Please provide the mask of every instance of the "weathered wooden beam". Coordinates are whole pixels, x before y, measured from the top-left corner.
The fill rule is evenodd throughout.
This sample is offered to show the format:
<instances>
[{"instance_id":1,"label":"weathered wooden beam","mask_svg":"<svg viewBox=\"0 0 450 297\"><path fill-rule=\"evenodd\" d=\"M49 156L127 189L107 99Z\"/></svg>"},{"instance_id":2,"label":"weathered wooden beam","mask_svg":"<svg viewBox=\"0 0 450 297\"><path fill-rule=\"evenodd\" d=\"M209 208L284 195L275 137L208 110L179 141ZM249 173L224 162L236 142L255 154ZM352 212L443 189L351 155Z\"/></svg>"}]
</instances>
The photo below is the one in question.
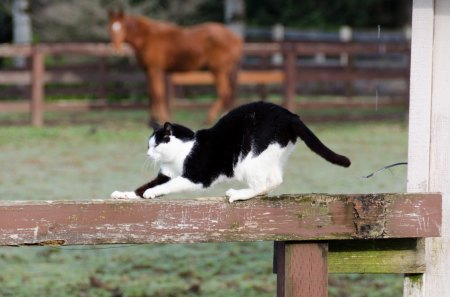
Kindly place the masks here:
<instances>
[{"instance_id":1,"label":"weathered wooden beam","mask_svg":"<svg viewBox=\"0 0 450 297\"><path fill-rule=\"evenodd\" d=\"M112 200L96 201L30 201L24 202L6 201L0 202L0 245L61 244L70 245L83 244L132 243L171 243L245 241L263 241L320 240L351 239L360 238L366 239L424 237L439 236L441 223L441 199L439 194L398 194L342 195L306 194L304 195L287 195L254 199L230 204L223 198L202 198L191 200L170 200L164 199L129 201Z\"/></svg>"}]
</instances>

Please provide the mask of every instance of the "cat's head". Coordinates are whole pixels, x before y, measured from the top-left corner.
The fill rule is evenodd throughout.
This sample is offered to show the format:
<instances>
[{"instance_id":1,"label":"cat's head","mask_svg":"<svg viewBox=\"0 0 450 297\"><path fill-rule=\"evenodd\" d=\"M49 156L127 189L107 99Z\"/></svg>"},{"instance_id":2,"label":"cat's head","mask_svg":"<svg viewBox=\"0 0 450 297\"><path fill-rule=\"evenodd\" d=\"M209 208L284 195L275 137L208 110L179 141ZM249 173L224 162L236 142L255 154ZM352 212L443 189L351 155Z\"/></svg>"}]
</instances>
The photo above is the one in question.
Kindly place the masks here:
<instances>
[{"instance_id":1,"label":"cat's head","mask_svg":"<svg viewBox=\"0 0 450 297\"><path fill-rule=\"evenodd\" d=\"M149 140L147 155L156 162L170 162L176 159L179 154L185 151L186 144L192 141L195 133L190 129L181 125L167 122L162 126L158 124L151 124L154 131Z\"/></svg>"}]
</instances>

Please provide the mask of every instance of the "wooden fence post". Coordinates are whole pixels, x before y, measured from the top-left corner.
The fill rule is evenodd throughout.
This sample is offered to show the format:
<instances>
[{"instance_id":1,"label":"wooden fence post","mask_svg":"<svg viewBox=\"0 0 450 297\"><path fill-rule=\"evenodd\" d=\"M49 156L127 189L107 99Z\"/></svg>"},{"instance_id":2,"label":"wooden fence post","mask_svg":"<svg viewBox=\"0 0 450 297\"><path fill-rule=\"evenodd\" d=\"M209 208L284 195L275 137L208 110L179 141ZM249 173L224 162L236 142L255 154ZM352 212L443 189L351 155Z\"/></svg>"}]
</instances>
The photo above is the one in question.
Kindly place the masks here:
<instances>
[{"instance_id":1,"label":"wooden fence post","mask_svg":"<svg viewBox=\"0 0 450 297\"><path fill-rule=\"evenodd\" d=\"M328 264L327 260L328 250L328 243L324 242L307 242L303 243L297 242L276 242L274 254L275 255L274 268L277 274L277 297L324 297L328 296Z\"/></svg>"},{"instance_id":2,"label":"wooden fence post","mask_svg":"<svg viewBox=\"0 0 450 297\"><path fill-rule=\"evenodd\" d=\"M39 127L43 126L44 122L43 116L44 110L44 54L40 51L38 47L34 47L32 53L32 62L31 85L31 102L30 106L31 110L31 124L34 126Z\"/></svg>"},{"instance_id":3,"label":"wooden fence post","mask_svg":"<svg viewBox=\"0 0 450 297\"><path fill-rule=\"evenodd\" d=\"M294 101L296 90L296 56L295 45L288 43L284 43L283 46L284 63L283 65L285 76L284 87L283 85L284 91L283 106L288 109L292 111L294 110Z\"/></svg>"}]
</instances>

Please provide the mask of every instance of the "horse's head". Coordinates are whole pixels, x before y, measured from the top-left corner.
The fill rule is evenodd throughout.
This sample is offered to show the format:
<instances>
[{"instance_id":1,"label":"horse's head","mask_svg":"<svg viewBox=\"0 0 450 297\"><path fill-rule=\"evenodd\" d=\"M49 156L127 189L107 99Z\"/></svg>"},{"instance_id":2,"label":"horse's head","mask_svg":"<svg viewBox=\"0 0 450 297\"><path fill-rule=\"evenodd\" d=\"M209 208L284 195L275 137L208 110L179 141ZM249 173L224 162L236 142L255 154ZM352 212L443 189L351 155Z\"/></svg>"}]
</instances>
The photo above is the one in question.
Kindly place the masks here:
<instances>
[{"instance_id":1,"label":"horse's head","mask_svg":"<svg viewBox=\"0 0 450 297\"><path fill-rule=\"evenodd\" d=\"M115 12L111 10L108 13L109 20L109 24L108 24L112 42L115 49L119 51L123 50L122 49L122 45L125 39L126 33L126 28L125 21L126 17L123 11Z\"/></svg>"}]
</instances>

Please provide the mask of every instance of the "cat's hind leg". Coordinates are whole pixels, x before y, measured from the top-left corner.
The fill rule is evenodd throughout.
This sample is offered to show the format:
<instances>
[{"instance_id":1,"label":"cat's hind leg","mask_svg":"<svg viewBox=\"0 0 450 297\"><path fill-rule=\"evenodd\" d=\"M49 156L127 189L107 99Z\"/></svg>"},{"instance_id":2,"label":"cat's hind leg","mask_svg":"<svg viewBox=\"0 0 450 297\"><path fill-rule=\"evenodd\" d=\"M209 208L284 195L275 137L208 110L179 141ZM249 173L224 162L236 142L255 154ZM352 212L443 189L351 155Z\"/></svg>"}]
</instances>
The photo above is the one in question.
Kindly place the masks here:
<instances>
[{"instance_id":1,"label":"cat's hind leg","mask_svg":"<svg viewBox=\"0 0 450 297\"><path fill-rule=\"evenodd\" d=\"M123 192L119 191L115 191L111 194L111 198L114 199L139 199L142 197L140 197L133 191Z\"/></svg>"},{"instance_id":2,"label":"cat's hind leg","mask_svg":"<svg viewBox=\"0 0 450 297\"><path fill-rule=\"evenodd\" d=\"M253 198L257 196L264 195L268 193L277 187L281 184L283 180L282 175L282 171L279 169L271 172L267 174L264 178L260 178L256 179L254 177L248 181L249 188L240 190L230 189L226 191L226 195L229 199L229 203L236 201L243 200L247 200Z\"/></svg>"},{"instance_id":3,"label":"cat's hind leg","mask_svg":"<svg viewBox=\"0 0 450 297\"><path fill-rule=\"evenodd\" d=\"M241 200L246 200L256 196L266 194L280 185L283 180L283 168L286 161L295 146L290 143L286 147L282 147L276 143L268 146L268 148L259 155L255 157L251 154L245 157L235 168L235 178L240 181L245 183L248 185L248 189L237 190L231 189L226 192L230 202Z\"/></svg>"}]
</instances>

